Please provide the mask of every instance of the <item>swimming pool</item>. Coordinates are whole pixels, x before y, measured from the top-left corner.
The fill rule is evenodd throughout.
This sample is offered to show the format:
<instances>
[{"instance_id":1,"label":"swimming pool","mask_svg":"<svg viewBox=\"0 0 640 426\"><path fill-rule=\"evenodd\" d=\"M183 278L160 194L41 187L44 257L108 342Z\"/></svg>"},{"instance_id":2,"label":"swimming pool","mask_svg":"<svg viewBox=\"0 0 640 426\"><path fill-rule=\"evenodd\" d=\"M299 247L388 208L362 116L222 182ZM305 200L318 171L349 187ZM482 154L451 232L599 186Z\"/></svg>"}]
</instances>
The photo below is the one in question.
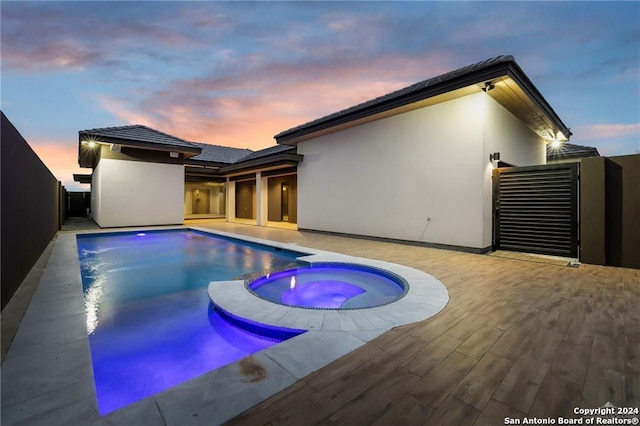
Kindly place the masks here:
<instances>
[{"instance_id":1,"label":"swimming pool","mask_svg":"<svg viewBox=\"0 0 640 426\"><path fill-rule=\"evenodd\" d=\"M190 230L87 234L76 236L85 301L89 337L99 411L103 415L300 334L305 331L281 329L253 324L247 327L236 318L229 320L223 312L211 308L207 288L210 281L232 279L251 272L278 269L293 263L302 253L274 248Z\"/></svg>"},{"instance_id":2,"label":"swimming pool","mask_svg":"<svg viewBox=\"0 0 640 426\"><path fill-rule=\"evenodd\" d=\"M260 297L272 302L290 306L319 309L357 309L370 308L384 305L394 302L403 296L407 290L406 282L399 277L388 272L375 268L351 264L334 264L328 263L290 269L269 274L251 282L246 286L250 291Z\"/></svg>"}]
</instances>

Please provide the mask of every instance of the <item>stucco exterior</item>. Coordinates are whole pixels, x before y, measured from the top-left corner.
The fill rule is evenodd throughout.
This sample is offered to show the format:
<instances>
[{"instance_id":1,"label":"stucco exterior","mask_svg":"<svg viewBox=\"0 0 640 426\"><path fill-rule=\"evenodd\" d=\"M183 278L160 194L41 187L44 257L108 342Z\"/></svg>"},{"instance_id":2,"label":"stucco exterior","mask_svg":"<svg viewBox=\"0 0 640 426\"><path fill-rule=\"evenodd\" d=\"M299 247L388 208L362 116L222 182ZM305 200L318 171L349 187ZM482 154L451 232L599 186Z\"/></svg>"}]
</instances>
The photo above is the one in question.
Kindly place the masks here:
<instances>
[{"instance_id":1,"label":"stucco exterior","mask_svg":"<svg viewBox=\"0 0 640 426\"><path fill-rule=\"evenodd\" d=\"M92 180L92 215L95 222L102 227L178 224L183 223L184 187L184 165L121 160L102 158L94 169Z\"/></svg>"},{"instance_id":2,"label":"stucco exterior","mask_svg":"<svg viewBox=\"0 0 640 426\"><path fill-rule=\"evenodd\" d=\"M545 164L545 141L483 91L430 106L370 122L300 142L297 151L305 158L298 168L298 228L472 248L482 250L491 246L491 208L492 202L490 153L500 152L502 160L518 165Z\"/></svg>"}]
</instances>

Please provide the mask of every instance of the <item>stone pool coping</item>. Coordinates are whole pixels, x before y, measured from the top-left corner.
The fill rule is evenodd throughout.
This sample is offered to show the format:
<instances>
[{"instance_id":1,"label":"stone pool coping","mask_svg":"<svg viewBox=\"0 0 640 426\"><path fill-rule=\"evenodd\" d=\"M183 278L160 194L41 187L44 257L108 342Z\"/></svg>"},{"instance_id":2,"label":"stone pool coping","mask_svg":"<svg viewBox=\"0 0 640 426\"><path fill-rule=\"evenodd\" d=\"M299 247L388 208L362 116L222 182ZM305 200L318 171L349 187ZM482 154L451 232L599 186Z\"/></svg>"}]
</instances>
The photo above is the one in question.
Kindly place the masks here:
<instances>
[{"instance_id":1,"label":"stone pool coping","mask_svg":"<svg viewBox=\"0 0 640 426\"><path fill-rule=\"evenodd\" d=\"M59 233L42 277L2 366L2 420L8 424L27 423L31 425L70 424L158 424L177 425L220 424L293 384L300 379L350 352L394 327L423 320L439 312L448 303L448 294L445 286L434 278L418 270L385 262L342 255L283 243L191 226L166 227L139 227L134 230L189 229L306 253L312 262L336 262L357 263L389 270L403 277L410 284L410 290L402 299L389 305L353 311L323 311L281 306L260 299L247 291L242 281L228 283L227 288L218 283L209 285L223 290L214 296L216 304L236 315L273 325L309 329L306 333L104 416L100 417L97 408L76 239L76 234L130 232L134 229L112 229L73 233ZM253 371L264 371L263 375L256 377Z\"/></svg>"}]
</instances>

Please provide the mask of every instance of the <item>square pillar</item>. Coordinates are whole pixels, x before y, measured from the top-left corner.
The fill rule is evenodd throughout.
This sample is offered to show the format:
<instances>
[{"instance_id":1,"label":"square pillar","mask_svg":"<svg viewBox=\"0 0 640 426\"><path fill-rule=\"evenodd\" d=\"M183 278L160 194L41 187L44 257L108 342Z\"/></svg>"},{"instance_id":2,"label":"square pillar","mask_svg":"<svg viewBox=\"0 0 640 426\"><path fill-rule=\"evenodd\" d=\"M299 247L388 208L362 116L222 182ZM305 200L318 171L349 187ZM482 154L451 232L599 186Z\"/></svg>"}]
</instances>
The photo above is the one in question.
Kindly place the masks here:
<instances>
[{"instance_id":1,"label":"square pillar","mask_svg":"<svg viewBox=\"0 0 640 426\"><path fill-rule=\"evenodd\" d=\"M236 206L235 195L235 182L231 181L227 176L226 189L225 193L226 195L225 205L226 209L226 221L231 222L235 222L235 210Z\"/></svg>"},{"instance_id":2,"label":"square pillar","mask_svg":"<svg viewBox=\"0 0 640 426\"><path fill-rule=\"evenodd\" d=\"M256 220L258 226L266 226L268 219L268 177L262 177L259 170L256 174Z\"/></svg>"}]
</instances>

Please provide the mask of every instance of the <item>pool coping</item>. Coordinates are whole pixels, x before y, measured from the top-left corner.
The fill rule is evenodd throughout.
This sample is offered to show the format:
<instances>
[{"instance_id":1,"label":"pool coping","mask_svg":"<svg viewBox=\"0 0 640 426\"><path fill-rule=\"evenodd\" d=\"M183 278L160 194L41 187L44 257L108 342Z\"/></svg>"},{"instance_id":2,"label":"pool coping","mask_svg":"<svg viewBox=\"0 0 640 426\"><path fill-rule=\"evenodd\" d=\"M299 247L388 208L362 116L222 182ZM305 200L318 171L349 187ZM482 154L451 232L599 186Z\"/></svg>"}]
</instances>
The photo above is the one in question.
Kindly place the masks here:
<instances>
[{"instance_id":1,"label":"pool coping","mask_svg":"<svg viewBox=\"0 0 640 426\"><path fill-rule=\"evenodd\" d=\"M65 423L105 425L110 424L156 424L178 425L223 423L394 327L420 321L434 315L447 305L448 292L442 283L422 271L386 262L349 256L268 240L192 226L168 226L97 230L59 234L39 284L2 366L2 420L10 424L26 422L32 425ZM365 309L342 311L316 310L282 306L260 299L249 292L242 281L228 282L226 287L212 282L209 288L216 288L215 303L232 314L271 325L310 330L299 336L208 373L104 416L99 416L96 399L77 247L76 235L84 234L143 231L160 229L188 229L309 254L302 259L313 262L336 262L362 264L388 270L401 276L410 284L409 292L401 299L389 305ZM263 371L261 375L255 376L255 371Z\"/></svg>"}]
</instances>

